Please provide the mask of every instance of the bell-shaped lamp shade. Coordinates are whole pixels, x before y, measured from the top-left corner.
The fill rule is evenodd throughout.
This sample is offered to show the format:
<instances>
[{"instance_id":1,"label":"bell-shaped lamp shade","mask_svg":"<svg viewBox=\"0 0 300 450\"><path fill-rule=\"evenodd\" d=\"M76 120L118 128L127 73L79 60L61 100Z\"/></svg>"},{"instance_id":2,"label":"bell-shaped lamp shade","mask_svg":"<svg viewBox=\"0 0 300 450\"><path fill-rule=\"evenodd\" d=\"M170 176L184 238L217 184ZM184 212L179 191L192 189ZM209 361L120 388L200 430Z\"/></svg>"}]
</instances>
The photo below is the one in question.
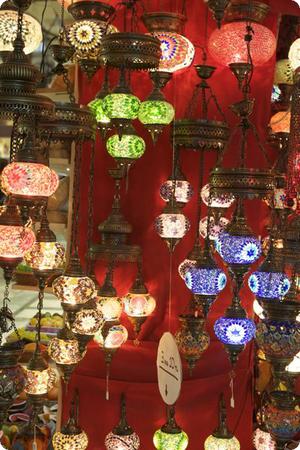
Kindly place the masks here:
<instances>
[{"instance_id":1,"label":"bell-shaped lamp shade","mask_svg":"<svg viewBox=\"0 0 300 450\"><path fill-rule=\"evenodd\" d=\"M213 216L210 216L209 221L210 219L209 228L209 239L213 241L216 241L221 233L224 231L229 223L229 221L227 218L223 217L218 218L217 223ZM199 230L200 234L203 239L206 239L207 233L207 224L208 218L207 216L203 218L202 218L199 223Z\"/></svg>"},{"instance_id":2,"label":"bell-shaped lamp shade","mask_svg":"<svg viewBox=\"0 0 300 450\"><path fill-rule=\"evenodd\" d=\"M285 84L289 85L293 85L294 70L293 70L290 62L289 59L281 59L276 62L275 70L274 83L276 85Z\"/></svg>"},{"instance_id":3,"label":"bell-shaped lamp shade","mask_svg":"<svg viewBox=\"0 0 300 450\"><path fill-rule=\"evenodd\" d=\"M234 200L234 196L231 197L226 195L227 196L221 196L210 198L210 188L209 184L207 184L202 187L201 192L201 198L205 205L214 208L222 208L226 209L230 207L233 203L235 199Z\"/></svg>"},{"instance_id":4,"label":"bell-shaped lamp shade","mask_svg":"<svg viewBox=\"0 0 300 450\"><path fill-rule=\"evenodd\" d=\"M137 119L139 113L141 102L137 97L130 93L111 93L104 97L102 104L103 110L107 117L111 119L127 119L132 120Z\"/></svg>"},{"instance_id":5,"label":"bell-shaped lamp shade","mask_svg":"<svg viewBox=\"0 0 300 450\"><path fill-rule=\"evenodd\" d=\"M34 233L30 227L17 226L11 225L0 225L0 258L16 259L23 258L24 254L30 250L34 244L36 239Z\"/></svg>"},{"instance_id":6,"label":"bell-shaped lamp shade","mask_svg":"<svg viewBox=\"0 0 300 450\"><path fill-rule=\"evenodd\" d=\"M192 43L185 37L175 32L167 31L157 31L152 34L161 41L161 49L162 53L159 66L159 71L163 71L173 73L182 69L186 69L192 64L194 57L195 53L195 49Z\"/></svg>"},{"instance_id":7,"label":"bell-shaped lamp shade","mask_svg":"<svg viewBox=\"0 0 300 450\"><path fill-rule=\"evenodd\" d=\"M217 268L211 268L197 267L197 266L190 269L186 274L185 278L186 286L194 293L192 294L201 295L211 296L218 295L225 287L227 282L227 278L224 272Z\"/></svg>"},{"instance_id":8,"label":"bell-shaped lamp shade","mask_svg":"<svg viewBox=\"0 0 300 450\"><path fill-rule=\"evenodd\" d=\"M29 266L34 270L39 271L52 270L62 268L64 264L65 260L65 251L64 247L61 243L57 242L35 242L35 243L28 252L25 253L24 257L25 263Z\"/></svg>"},{"instance_id":9,"label":"bell-shaped lamp shade","mask_svg":"<svg viewBox=\"0 0 300 450\"><path fill-rule=\"evenodd\" d=\"M53 368L49 367L41 371L37 370L31 370L25 367L26 385L24 390L27 394L34 395L44 395L48 393L52 389L56 382L57 377L56 372Z\"/></svg>"},{"instance_id":10,"label":"bell-shaped lamp shade","mask_svg":"<svg viewBox=\"0 0 300 450\"><path fill-rule=\"evenodd\" d=\"M86 450L88 446L88 439L87 435L83 430L81 433L77 434L65 434L61 432L56 432L54 433L52 441L54 450Z\"/></svg>"},{"instance_id":11,"label":"bell-shaped lamp shade","mask_svg":"<svg viewBox=\"0 0 300 450\"><path fill-rule=\"evenodd\" d=\"M276 445L270 434L270 433L259 428L258 428L254 431L253 436L253 442L255 450L276 450Z\"/></svg>"},{"instance_id":12,"label":"bell-shaped lamp shade","mask_svg":"<svg viewBox=\"0 0 300 450\"><path fill-rule=\"evenodd\" d=\"M248 285L251 291L257 296L261 298L270 299L276 299L280 300L287 294L290 288L291 284L289 278L282 272L272 272L256 271L250 275L248 281Z\"/></svg>"},{"instance_id":13,"label":"bell-shaped lamp shade","mask_svg":"<svg viewBox=\"0 0 300 450\"><path fill-rule=\"evenodd\" d=\"M163 100L147 100L142 102L140 108L138 118L142 124L147 125L157 124L162 125L169 125L174 118L175 112L173 105Z\"/></svg>"},{"instance_id":14,"label":"bell-shaped lamp shade","mask_svg":"<svg viewBox=\"0 0 300 450\"><path fill-rule=\"evenodd\" d=\"M300 38L297 38L292 44L289 51L288 57L291 67L294 71L300 66Z\"/></svg>"},{"instance_id":15,"label":"bell-shaped lamp shade","mask_svg":"<svg viewBox=\"0 0 300 450\"><path fill-rule=\"evenodd\" d=\"M169 179L162 184L160 188L160 195L163 200L167 202L171 199L174 191L174 196L177 203L181 204L185 204L189 202L193 194L193 189L191 184L186 180L176 180Z\"/></svg>"},{"instance_id":16,"label":"bell-shaped lamp shade","mask_svg":"<svg viewBox=\"0 0 300 450\"><path fill-rule=\"evenodd\" d=\"M59 180L58 176L54 170L43 164L27 162L12 162L3 169L1 176L1 188L6 195L11 195L25 197L33 197L47 198L51 196L56 190L58 188Z\"/></svg>"},{"instance_id":17,"label":"bell-shaped lamp shade","mask_svg":"<svg viewBox=\"0 0 300 450\"><path fill-rule=\"evenodd\" d=\"M108 124L112 121L111 120L106 114L104 111L103 106L103 100L102 98L98 98L93 100L88 104L88 105L98 124L99 123L104 124Z\"/></svg>"},{"instance_id":18,"label":"bell-shaped lamp shade","mask_svg":"<svg viewBox=\"0 0 300 450\"><path fill-rule=\"evenodd\" d=\"M94 299L96 295L95 285L91 278L84 276L71 276L63 275L57 278L56 278L52 285L54 293L62 303L71 304L69 305L83 304L90 300Z\"/></svg>"},{"instance_id":19,"label":"bell-shaped lamp shade","mask_svg":"<svg viewBox=\"0 0 300 450\"><path fill-rule=\"evenodd\" d=\"M149 293L141 294L130 293L125 296L123 300L124 304L124 312L130 317L146 317L150 316L155 309L156 305L155 300Z\"/></svg>"},{"instance_id":20,"label":"bell-shaped lamp shade","mask_svg":"<svg viewBox=\"0 0 300 450\"><path fill-rule=\"evenodd\" d=\"M109 297L101 296L101 295L97 297L97 308L100 312L102 315L104 320L107 321L111 321L118 320L120 317L122 313L123 308L123 304L122 299L116 296Z\"/></svg>"},{"instance_id":21,"label":"bell-shaped lamp shade","mask_svg":"<svg viewBox=\"0 0 300 450\"><path fill-rule=\"evenodd\" d=\"M221 65L228 65L232 63L246 63L248 60L248 56L247 45L244 38L246 33L246 22L242 21L235 21L237 22L226 23L219 29L215 29L210 36L208 43L208 50L211 56ZM271 30L259 23L252 23L252 27L254 31L253 38L251 45L251 55L254 66L260 66L267 62L273 56L276 49L276 38Z\"/></svg>"},{"instance_id":22,"label":"bell-shaped lamp shade","mask_svg":"<svg viewBox=\"0 0 300 450\"><path fill-rule=\"evenodd\" d=\"M271 129L273 133L290 133L291 119L291 112L289 111L279 111L271 117L270 124Z\"/></svg>"},{"instance_id":23,"label":"bell-shaped lamp shade","mask_svg":"<svg viewBox=\"0 0 300 450\"><path fill-rule=\"evenodd\" d=\"M0 11L0 52L9 52L13 51L13 44L15 40L17 35L18 17L18 11L4 9ZM29 54L36 50L42 41L43 37L40 23L38 21L28 14L23 14L23 24L22 35L25 45L24 50L25 54Z\"/></svg>"},{"instance_id":24,"label":"bell-shaped lamp shade","mask_svg":"<svg viewBox=\"0 0 300 450\"><path fill-rule=\"evenodd\" d=\"M132 160L139 159L144 153L146 148L145 141L139 136L135 134L123 134L121 138L117 134L112 136L108 139L106 144L106 148L108 152L113 158L121 160L122 159L128 159Z\"/></svg>"},{"instance_id":25,"label":"bell-shaped lamp shade","mask_svg":"<svg viewBox=\"0 0 300 450\"><path fill-rule=\"evenodd\" d=\"M241 264L245 265L254 263L261 255L261 244L259 240L254 236L246 236L232 235L226 232L221 233L216 241L216 249L221 256L224 261L228 264Z\"/></svg>"},{"instance_id":26,"label":"bell-shaped lamp shade","mask_svg":"<svg viewBox=\"0 0 300 450\"><path fill-rule=\"evenodd\" d=\"M236 437L232 437L227 439L223 438L219 438L212 435L206 439L206 440L204 444L204 449L207 450L240 450L240 444Z\"/></svg>"},{"instance_id":27,"label":"bell-shaped lamp shade","mask_svg":"<svg viewBox=\"0 0 300 450\"><path fill-rule=\"evenodd\" d=\"M251 319L245 318L235 318L221 317L215 322L214 326L214 330L217 337L223 344L228 345L244 345L251 341L254 337L256 328L254 323Z\"/></svg>"},{"instance_id":28,"label":"bell-shaped lamp shade","mask_svg":"<svg viewBox=\"0 0 300 450\"><path fill-rule=\"evenodd\" d=\"M155 432L153 439L154 447L158 450L185 450L188 445L188 435L183 431L176 433L166 433L160 429Z\"/></svg>"}]
</instances>

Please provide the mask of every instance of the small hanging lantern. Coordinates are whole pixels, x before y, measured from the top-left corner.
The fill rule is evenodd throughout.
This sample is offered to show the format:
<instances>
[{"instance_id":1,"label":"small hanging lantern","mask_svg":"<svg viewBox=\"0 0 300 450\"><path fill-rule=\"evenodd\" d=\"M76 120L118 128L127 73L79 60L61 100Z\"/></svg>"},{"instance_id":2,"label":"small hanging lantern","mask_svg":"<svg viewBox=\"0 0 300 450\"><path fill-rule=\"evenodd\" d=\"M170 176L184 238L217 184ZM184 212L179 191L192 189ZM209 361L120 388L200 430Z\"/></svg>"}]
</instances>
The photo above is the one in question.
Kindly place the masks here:
<instances>
[{"instance_id":1,"label":"small hanging lantern","mask_svg":"<svg viewBox=\"0 0 300 450\"><path fill-rule=\"evenodd\" d=\"M226 409L223 395L222 394L219 404L219 426L212 435L207 438L204 444L204 449L207 450L240 450L240 444L236 437L228 430L227 425L227 420Z\"/></svg>"},{"instance_id":2,"label":"small hanging lantern","mask_svg":"<svg viewBox=\"0 0 300 450\"><path fill-rule=\"evenodd\" d=\"M185 281L185 277L188 271L192 268L196 266L198 259L201 255L201 249L197 240L193 248L189 253L185 259L179 264L178 269L179 274L181 278Z\"/></svg>"},{"instance_id":3,"label":"small hanging lantern","mask_svg":"<svg viewBox=\"0 0 300 450\"><path fill-rule=\"evenodd\" d=\"M117 292L113 285L113 277L114 261L112 261L108 266L105 279L103 286L99 289L98 293L96 306L100 313L102 314L104 321L108 322L112 321L113 322L118 321L122 313L123 308L123 304L122 299L117 296Z\"/></svg>"},{"instance_id":4,"label":"small hanging lantern","mask_svg":"<svg viewBox=\"0 0 300 450\"><path fill-rule=\"evenodd\" d=\"M183 431L181 429L176 422L175 415L175 406L167 406L167 423L154 433L153 441L154 445L157 450L184 450L187 448L189 440L187 434Z\"/></svg>"},{"instance_id":5,"label":"small hanging lantern","mask_svg":"<svg viewBox=\"0 0 300 450\"><path fill-rule=\"evenodd\" d=\"M224 217L219 217L218 218L219 214L214 214L214 210L209 218L208 216L202 218L199 223L199 230L200 236L204 239L206 239L208 234L210 241L217 241L221 233L225 232L229 223L228 219Z\"/></svg>"},{"instance_id":6,"label":"small hanging lantern","mask_svg":"<svg viewBox=\"0 0 300 450\"><path fill-rule=\"evenodd\" d=\"M208 333L204 329L205 324L205 320L201 317L194 314L179 315L179 319L181 324L181 329L177 332L175 336L179 351L187 363L191 374L201 356L208 347L210 343L210 338Z\"/></svg>"},{"instance_id":7,"label":"small hanging lantern","mask_svg":"<svg viewBox=\"0 0 300 450\"><path fill-rule=\"evenodd\" d=\"M158 216L155 221L155 228L160 237L165 240L169 248L170 252L172 252L177 244L186 234L190 228L190 223L184 214L182 214L176 202L171 199L164 209L161 215Z\"/></svg>"},{"instance_id":8,"label":"small hanging lantern","mask_svg":"<svg viewBox=\"0 0 300 450\"><path fill-rule=\"evenodd\" d=\"M107 152L119 163L124 164L131 164L138 159L144 154L146 147L145 141L141 137L137 135L136 131L132 125L128 124L123 132L121 137L117 134L113 135L108 138L106 145Z\"/></svg>"},{"instance_id":9,"label":"small hanging lantern","mask_svg":"<svg viewBox=\"0 0 300 450\"><path fill-rule=\"evenodd\" d=\"M82 309L75 313L74 321L71 326L72 331L79 343L79 349L81 353L85 352L87 344L92 340L94 336L102 327L104 323L103 315L96 307L94 302L89 301L90 305L85 305Z\"/></svg>"},{"instance_id":10,"label":"small hanging lantern","mask_svg":"<svg viewBox=\"0 0 300 450\"><path fill-rule=\"evenodd\" d=\"M88 437L86 433L81 429L78 422L79 418L79 398L78 391L75 391L71 406L69 418L67 423L62 428L61 432L58 431L54 433L52 440L54 450L86 450L88 446Z\"/></svg>"},{"instance_id":11,"label":"small hanging lantern","mask_svg":"<svg viewBox=\"0 0 300 450\"><path fill-rule=\"evenodd\" d=\"M109 94L109 89L108 70L109 69L105 68L104 73L104 79L102 87L96 95L95 99L91 101L88 105L89 108L93 114L96 120L99 131L100 130L102 137L105 137L106 133L110 127L111 120L104 111L103 106L103 101L105 97Z\"/></svg>"},{"instance_id":12,"label":"small hanging lantern","mask_svg":"<svg viewBox=\"0 0 300 450\"><path fill-rule=\"evenodd\" d=\"M140 447L140 440L138 436L127 423L126 414L126 407L125 396L126 395L122 394L121 399L121 415L119 424L106 436L104 445L105 443L106 450L138 450Z\"/></svg>"},{"instance_id":13,"label":"small hanging lantern","mask_svg":"<svg viewBox=\"0 0 300 450\"><path fill-rule=\"evenodd\" d=\"M177 162L175 169L175 173L174 177L171 175L168 180L161 185L160 190L160 195L163 200L167 202L171 201L173 194L174 190L174 195L177 205L181 207L185 206L189 202L192 197L193 193L193 188L191 184L187 180L181 170L179 163Z\"/></svg>"},{"instance_id":14,"label":"small hanging lantern","mask_svg":"<svg viewBox=\"0 0 300 450\"><path fill-rule=\"evenodd\" d=\"M253 436L253 442L255 449L256 450L276 450L275 443L270 434L266 431L261 428L258 428L254 431Z\"/></svg>"},{"instance_id":15,"label":"small hanging lantern","mask_svg":"<svg viewBox=\"0 0 300 450\"><path fill-rule=\"evenodd\" d=\"M154 85L154 89L146 101L142 102L140 108L138 116L141 123L144 124L151 135L153 142L156 143L158 136L162 131L164 127L170 124L174 118L175 112L174 107L166 101L161 89L163 89L167 83L171 78L171 74L167 72L155 71L157 72L150 72L150 76Z\"/></svg>"}]
</instances>

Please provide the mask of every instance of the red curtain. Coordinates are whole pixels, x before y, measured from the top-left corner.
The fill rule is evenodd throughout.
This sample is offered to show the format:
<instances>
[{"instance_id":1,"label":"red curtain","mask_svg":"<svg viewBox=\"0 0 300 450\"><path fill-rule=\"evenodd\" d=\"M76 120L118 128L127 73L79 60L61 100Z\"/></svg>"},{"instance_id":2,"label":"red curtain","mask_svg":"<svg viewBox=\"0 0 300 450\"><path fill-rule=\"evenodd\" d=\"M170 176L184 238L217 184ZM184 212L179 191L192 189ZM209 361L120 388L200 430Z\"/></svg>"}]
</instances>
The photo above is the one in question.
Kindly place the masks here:
<instances>
[{"instance_id":1,"label":"red curtain","mask_svg":"<svg viewBox=\"0 0 300 450\"><path fill-rule=\"evenodd\" d=\"M131 341L118 351L114 358L111 369L110 400L105 401L105 369L102 352L93 343L72 378L69 394L76 385L80 392L81 411L80 420L90 439L89 450L104 450L104 437L118 421L120 392L126 392L129 422L141 438L141 449L148 450L153 448L152 440L153 432L163 424L165 419L164 407L159 395L156 380L156 357L157 343L162 333L168 329L168 298L172 300L171 330L174 334L178 327L178 315L184 312L190 299L190 294L178 274L177 267L193 246L197 224L196 217L199 153L191 151L183 151L181 157L183 171L195 189L195 194L184 210L191 223L191 230L178 245L173 255L171 295L169 283L170 259L166 244L160 239L154 229L154 220L161 212L165 204L159 196L159 187L171 173L172 148L169 130L165 130L155 147L141 126L136 124L138 131L146 141L147 149L144 155L130 170L128 192L123 185L122 200L122 209L126 218L134 227L131 242L142 246L144 266L144 278L150 292L158 302L154 316L148 319L141 333L142 344L135 346ZM211 337L211 344L190 378L185 368L182 392L177 407L177 420L190 437L189 450L202 449L205 438L212 433L217 424L217 404L220 393L225 392L228 408L228 424L240 441L242 450L251 450L253 402L252 395L253 376L252 372L253 362L251 344L241 355L236 369L235 388L236 405L234 409L229 407L229 377L230 367L224 348L216 339L213 330L214 321L223 314L231 299L231 293L229 285L212 307L208 320L207 329ZM96 227L109 215L113 194L113 182L106 171L116 164L105 150L104 143L98 139L95 174L94 199L94 242L101 240ZM251 95L256 99L255 110L252 118L262 138L266 138L266 130L270 115L270 103L275 57L265 65L255 69ZM175 75L164 91L167 99L176 107L176 118L182 118L197 80L196 71L192 68ZM236 119L228 108L230 104L241 99L236 80L227 67L218 67L211 84L231 126L236 124ZM204 29L205 7L203 1L189 0L187 7L188 20L184 34L198 47L204 44ZM86 149L83 160L82 174L81 249L82 257L86 250L86 235L89 218L87 213L89 160L89 150ZM253 201L247 204L247 216L254 232L261 236L265 231L267 208L262 202ZM274 0L269 3L273 9L266 24L276 33L280 13L299 14L299 7L290 0ZM116 268L115 283L120 296L127 293L134 279L135 267L130 264L122 264ZM80 102L86 104L93 99L101 84L102 75L100 71L90 83L83 74L79 76ZM141 99L145 99L151 91L151 84L147 74L139 73L132 76L132 90ZM257 167L264 163L255 142L251 139L249 149L251 165ZM243 304L252 316L252 298L247 287L242 290ZM205 156L205 181L215 161L215 154ZM101 285L104 275L104 265L100 261L96 266L96 276ZM232 144L227 162L233 162L236 154L236 145ZM209 34L215 27L215 22L209 17ZM201 63L201 51L197 49L195 63ZM125 317L121 320L131 331L131 325ZM208 64L216 65L209 57ZM115 84L118 74L113 74ZM152 2L152 11L157 6Z\"/></svg>"}]
</instances>

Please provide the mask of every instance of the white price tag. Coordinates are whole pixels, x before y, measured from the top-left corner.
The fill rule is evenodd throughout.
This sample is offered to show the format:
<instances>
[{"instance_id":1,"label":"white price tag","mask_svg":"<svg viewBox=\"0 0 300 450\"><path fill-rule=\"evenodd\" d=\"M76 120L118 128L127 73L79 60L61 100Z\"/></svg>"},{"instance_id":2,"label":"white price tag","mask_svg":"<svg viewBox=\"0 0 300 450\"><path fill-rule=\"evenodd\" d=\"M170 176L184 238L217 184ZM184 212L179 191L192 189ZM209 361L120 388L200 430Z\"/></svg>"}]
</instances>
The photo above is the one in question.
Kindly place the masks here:
<instances>
[{"instance_id":1,"label":"white price tag","mask_svg":"<svg viewBox=\"0 0 300 450\"><path fill-rule=\"evenodd\" d=\"M158 384L160 393L163 400L167 405L174 405L180 394L182 382L182 365L180 356L176 342L173 335L169 332L165 332L160 340L157 355L157 362Z\"/></svg>"}]
</instances>

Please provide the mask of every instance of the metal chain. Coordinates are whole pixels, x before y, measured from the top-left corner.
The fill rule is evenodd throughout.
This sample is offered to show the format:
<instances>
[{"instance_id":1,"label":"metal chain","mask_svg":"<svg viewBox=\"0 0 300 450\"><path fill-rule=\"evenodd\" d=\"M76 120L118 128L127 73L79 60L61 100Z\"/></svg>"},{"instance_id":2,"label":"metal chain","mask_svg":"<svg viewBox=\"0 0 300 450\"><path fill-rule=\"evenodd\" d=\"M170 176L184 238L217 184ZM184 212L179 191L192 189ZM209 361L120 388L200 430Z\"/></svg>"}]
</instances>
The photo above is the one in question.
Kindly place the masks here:
<instances>
[{"instance_id":1,"label":"metal chain","mask_svg":"<svg viewBox=\"0 0 300 450\"><path fill-rule=\"evenodd\" d=\"M94 218L94 199L93 195L94 189L94 182L95 160L95 152L96 144L94 140L91 145L90 166L89 182L88 199L88 220L87 241L86 264L87 270L87 274L91 274L91 261L89 255L89 250L92 243L93 234Z\"/></svg>"},{"instance_id":2,"label":"metal chain","mask_svg":"<svg viewBox=\"0 0 300 450\"><path fill-rule=\"evenodd\" d=\"M40 343L41 339L41 325L42 313L44 297L45 283L44 279L40 277L39 281L39 285L38 302L37 308L38 312L38 320L36 328L36 343Z\"/></svg>"},{"instance_id":3,"label":"metal chain","mask_svg":"<svg viewBox=\"0 0 300 450\"><path fill-rule=\"evenodd\" d=\"M71 236L71 240L70 255L73 256L78 249L78 231L79 233L78 226L79 221L80 199L80 176L82 153L83 141L81 140L76 143L75 152L74 177L73 186L72 205L73 203L72 219Z\"/></svg>"},{"instance_id":4,"label":"metal chain","mask_svg":"<svg viewBox=\"0 0 300 450\"><path fill-rule=\"evenodd\" d=\"M66 86L68 95L69 97L70 103L74 104L76 103L76 99L75 99L73 87L68 75L68 71L66 68L62 76L63 76L63 80Z\"/></svg>"}]
</instances>

